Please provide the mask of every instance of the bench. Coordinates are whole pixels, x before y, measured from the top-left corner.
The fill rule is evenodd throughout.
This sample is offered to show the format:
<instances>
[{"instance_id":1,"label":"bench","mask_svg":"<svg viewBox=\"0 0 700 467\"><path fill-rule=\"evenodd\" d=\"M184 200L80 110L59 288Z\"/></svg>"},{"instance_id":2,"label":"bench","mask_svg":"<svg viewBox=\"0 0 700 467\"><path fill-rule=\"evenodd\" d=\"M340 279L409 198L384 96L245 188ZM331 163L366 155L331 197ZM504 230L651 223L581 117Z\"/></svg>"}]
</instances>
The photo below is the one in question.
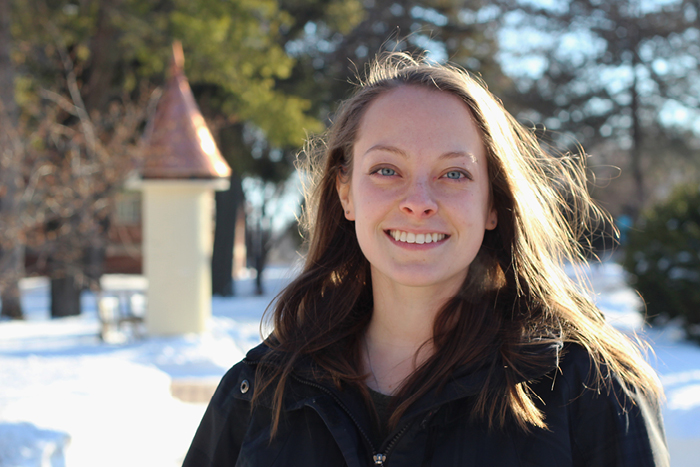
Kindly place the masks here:
<instances>
[{"instance_id":1,"label":"bench","mask_svg":"<svg viewBox=\"0 0 700 467\"><path fill-rule=\"evenodd\" d=\"M98 293L97 302L98 315L101 323L100 338L106 342L125 342L130 336L136 339L142 338L145 334L144 323L146 299L142 291L132 290L109 290ZM130 335L125 331L130 331Z\"/></svg>"}]
</instances>

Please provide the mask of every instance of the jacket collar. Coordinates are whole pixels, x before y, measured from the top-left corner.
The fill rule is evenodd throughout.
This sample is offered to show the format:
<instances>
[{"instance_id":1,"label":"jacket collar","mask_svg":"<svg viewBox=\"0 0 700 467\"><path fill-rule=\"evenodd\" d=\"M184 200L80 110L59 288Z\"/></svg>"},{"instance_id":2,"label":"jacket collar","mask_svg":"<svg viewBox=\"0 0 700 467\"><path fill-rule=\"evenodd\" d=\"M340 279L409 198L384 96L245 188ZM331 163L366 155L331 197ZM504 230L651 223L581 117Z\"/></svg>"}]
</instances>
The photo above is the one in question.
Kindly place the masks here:
<instances>
[{"instance_id":1,"label":"jacket collar","mask_svg":"<svg viewBox=\"0 0 700 467\"><path fill-rule=\"evenodd\" d=\"M475 396L479 394L488 382L490 390L496 390L506 384L505 367L499 355L494 355L486 361L491 361L492 365L483 365L478 367L468 366L458 368L451 379L441 389L433 388L423 396L406 412L405 417L411 417L419 413L432 410L446 403L467 397ZM563 346L561 340L553 343L532 344L528 346L527 351L538 364L525 368L521 368L516 377L516 383L535 381L554 371L558 368L560 356Z\"/></svg>"},{"instance_id":2,"label":"jacket collar","mask_svg":"<svg viewBox=\"0 0 700 467\"><path fill-rule=\"evenodd\" d=\"M499 356L493 356L485 360L493 362L491 366L469 367L462 367L456 370L453 376L440 390L434 388L421 397L403 416L407 418L433 409L448 402L463 398L477 395L488 381L490 388L498 388L505 384L505 368ZM295 363L292 377L301 383L331 395L350 409L356 409L359 403L357 395L347 391L340 391L325 378L321 378L324 372L309 356L304 356ZM557 369L563 346L561 340L539 344L534 343L527 346L527 352L538 364L524 368L520 368L517 377L517 382L529 382L537 380ZM265 363L270 365L281 364L282 359L264 343L248 351L244 361L253 365L265 360Z\"/></svg>"}]
</instances>

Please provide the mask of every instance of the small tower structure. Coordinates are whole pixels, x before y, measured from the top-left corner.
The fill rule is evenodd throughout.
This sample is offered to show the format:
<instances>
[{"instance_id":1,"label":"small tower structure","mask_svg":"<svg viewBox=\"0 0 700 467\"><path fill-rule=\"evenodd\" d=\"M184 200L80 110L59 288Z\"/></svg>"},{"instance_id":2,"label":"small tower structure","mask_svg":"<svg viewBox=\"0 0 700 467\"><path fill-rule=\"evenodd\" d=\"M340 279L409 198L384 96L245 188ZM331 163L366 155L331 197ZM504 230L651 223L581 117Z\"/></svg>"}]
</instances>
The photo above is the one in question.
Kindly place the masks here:
<instances>
[{"instance_id":1,"label":"small tower structure","mask_svg":"<svg viewBox=\"0 0 700 467\"><path fill-rule=\"evenodd\" d=\"M169 80L159 101L149 130L143 162L141 188L143 192L143 230L144 272L148 280L148 307L146 315L146 325L150 335L167 335L204 332L211 314L211 274L213 191L228 189L231 170L221 155L196 103L183 70L184 58L181 44L177 41L174 46Z\"/></svg>"}]
</instances>

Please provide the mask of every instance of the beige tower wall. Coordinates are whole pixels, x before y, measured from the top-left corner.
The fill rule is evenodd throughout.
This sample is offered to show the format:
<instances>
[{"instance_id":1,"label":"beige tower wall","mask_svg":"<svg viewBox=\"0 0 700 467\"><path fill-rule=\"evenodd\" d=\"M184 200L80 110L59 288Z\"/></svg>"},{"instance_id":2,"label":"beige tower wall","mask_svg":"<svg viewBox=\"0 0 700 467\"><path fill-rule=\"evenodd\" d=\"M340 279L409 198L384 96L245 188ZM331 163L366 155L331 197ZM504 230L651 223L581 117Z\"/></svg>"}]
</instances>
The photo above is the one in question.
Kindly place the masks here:
<instances>
[{"instance_id":1,"label":"beige tower wall","mask_svg":"<svg viewBox=\"0 0 700 467\"><path fill-rule=\"evenodd\" d=\"M211 313L211 287L210 266L212 247L212 229L213 189L226 189L227 180L207 181L145 180L142 185L143 193L143 226L144 272L148 280L148 307L146 315L146 325L150 335L166 335L190 333L200 333L206 330Z\"/></svg>"}]
</instances>

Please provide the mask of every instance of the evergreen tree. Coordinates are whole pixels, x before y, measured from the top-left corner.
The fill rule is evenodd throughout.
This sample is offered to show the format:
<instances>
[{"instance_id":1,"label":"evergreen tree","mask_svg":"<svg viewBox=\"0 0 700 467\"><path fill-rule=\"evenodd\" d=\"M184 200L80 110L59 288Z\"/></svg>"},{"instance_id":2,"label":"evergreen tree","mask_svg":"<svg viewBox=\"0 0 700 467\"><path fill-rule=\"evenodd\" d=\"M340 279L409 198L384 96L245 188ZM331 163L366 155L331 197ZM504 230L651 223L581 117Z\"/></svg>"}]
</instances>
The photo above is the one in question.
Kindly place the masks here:
<instances>
[{"instance_id":1,"label":"evergreen tree","mask_svg":"<svg viewBox=\"0 0 700 467\"><path fill-rule=\"evenodd\" d=\"M23 317L18 282L24 272L24 243L17 237L18 198L21 188L21 176L17 166L20 159L16 146L16 138L11 134L17 130L17 108L14 94L15 88L15 67L11 59L11 10L9 0L0 0L0 223L4 225L0 229L0 292L2 311L2 316L16 319Z\"/></svg>"},{"instance_id":2,"label":"evergreen tree","mask_svg":"<svg viewBox=\"0 0 700 467\"><path fill-rule=\"evenodd\" d=\"M669 190L669 179L696 177L700 130L697 124L700 90L699 47L700 3L682 0L660 4L632 0L564 0L547 7L537 7L533 2L510 2L512 10L507 14L501 31L503 64L506 72L516 80L522 120L544 122L550 131L548 136L561 148L570 149L577 141L597 155L595 165L622 168L622 177L605 197L615 214L629 213L634 217L648 200ZM620 176L617 172L601 168L599 174L607 178Z\"/></svg>"}]
</instances>

